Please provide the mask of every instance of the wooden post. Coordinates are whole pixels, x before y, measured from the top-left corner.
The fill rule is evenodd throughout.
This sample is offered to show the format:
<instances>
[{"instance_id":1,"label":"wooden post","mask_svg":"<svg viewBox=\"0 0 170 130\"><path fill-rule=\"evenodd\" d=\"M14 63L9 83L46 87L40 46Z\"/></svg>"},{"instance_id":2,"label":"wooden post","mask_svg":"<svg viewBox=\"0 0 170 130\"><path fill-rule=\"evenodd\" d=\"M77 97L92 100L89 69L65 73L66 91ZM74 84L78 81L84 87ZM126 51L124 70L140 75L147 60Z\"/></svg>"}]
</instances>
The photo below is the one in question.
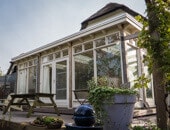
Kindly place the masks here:
<instances>
[{"instance_id":1,"label":"wooden post","mask_svg":"<svg viewBox=\"0 0 170 130\"><path fill-rule=\"evenodd\" d=\"M36 68L37 76L36 80L37 78L36 88L36 92L40 92L40 65L41 67L40 62L41 64L40 60L41 62L40 53L37 57L37 67Z\"/></svg>"},{"instance_id":2,"label":"wooden post","mask_svg":"<svg viewBox=\"0 0 170 130\"><path fill-rule=\"evenodd\" d=\"M69 108L72 108L72 99L73 101L72 94L72 89L73 91L72 86L72 43L68 43L69 51L68 49L69 55L69 82L68 80L69 84L69 91L68 89L69 93Z\"/></svg>"},{"instance_id":3,"label":"wooden post","mask_svg":"<svg viewBox=\"0 0 170 130\"><path fill-rule=\"evenodd\" d=\"M125 43L124 35L123 26L119 26L119 27L121 31L120 32L121 44L121 48L122 62L122 68L123 74L122 72L123 76L123 80L122 83L127 83L128 82L127 73L127 66L126 62L127 64L126 60L126 56Z\"/></svg>"}]
</instances>

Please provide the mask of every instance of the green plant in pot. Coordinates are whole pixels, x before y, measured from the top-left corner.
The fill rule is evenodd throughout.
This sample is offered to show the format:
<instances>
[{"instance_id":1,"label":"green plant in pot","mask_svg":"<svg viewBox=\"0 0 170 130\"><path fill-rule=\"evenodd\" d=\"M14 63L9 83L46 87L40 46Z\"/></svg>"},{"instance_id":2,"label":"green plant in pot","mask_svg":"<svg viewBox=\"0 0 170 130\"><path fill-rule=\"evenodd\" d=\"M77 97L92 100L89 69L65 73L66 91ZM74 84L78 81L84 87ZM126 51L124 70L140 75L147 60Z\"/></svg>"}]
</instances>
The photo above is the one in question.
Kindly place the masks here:
<instances>
[{"instance_id":1,"label":"green plant in pot","mask_svg":"<svg viewBox=\"0 0 170 130\"><path fill-rule=\"evenodd\" d=\"M105 130L109 130L113 129L120 130L128 130L128 126L130 125L133 115L134 103L135 105L136 99L136 95L137 91L135 89L125 88L126 87L120 88L116 88L113 86L108 86L108 78L104 77L101 77L100 79L99 77L97 83L93 80L88 81L89 91L89 95L88 99L91 104L93 105L98 123L103 125L104 129Z\"/></svg>"},{"instance_id":2,"label":"green plant in pot","mask_svg":"<svg viewBox=\"0 0 170 130\"><path fill-rule=\"evenodd\" d=\"M46 116L38 116L33 122L32 124L36 126L41 126L46 127L52 129L54 129L61 128L61 127L63 124L63 119L59 118L60 117Z\"/></svg>"}]
</instances>

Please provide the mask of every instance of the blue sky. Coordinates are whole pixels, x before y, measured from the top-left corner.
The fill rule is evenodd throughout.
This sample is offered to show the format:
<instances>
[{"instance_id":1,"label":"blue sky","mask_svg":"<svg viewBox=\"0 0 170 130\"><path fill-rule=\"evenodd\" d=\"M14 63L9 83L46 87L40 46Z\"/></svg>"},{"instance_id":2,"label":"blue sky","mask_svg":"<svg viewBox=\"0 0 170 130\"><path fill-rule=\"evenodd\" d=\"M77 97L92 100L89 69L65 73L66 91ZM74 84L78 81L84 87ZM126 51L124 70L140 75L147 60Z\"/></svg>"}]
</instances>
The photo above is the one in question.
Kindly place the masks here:
<instances>
[{"instance_id":1,"label":"blue sky","mask_svg":"<svg viewBox=\"0 0 170 130\"><path fill-rule=\"evenodd\" d=\"M19 55L19 54L27 52L31 50L49 43L69 35L79 31L80 30L81 22L103 7L110 2L114 2L126 5L135 11L143 15L145 11L145 5L144 0L0 0L0 68L5 74L10 65L11 58Z\"/></svg>"}]
</instances>

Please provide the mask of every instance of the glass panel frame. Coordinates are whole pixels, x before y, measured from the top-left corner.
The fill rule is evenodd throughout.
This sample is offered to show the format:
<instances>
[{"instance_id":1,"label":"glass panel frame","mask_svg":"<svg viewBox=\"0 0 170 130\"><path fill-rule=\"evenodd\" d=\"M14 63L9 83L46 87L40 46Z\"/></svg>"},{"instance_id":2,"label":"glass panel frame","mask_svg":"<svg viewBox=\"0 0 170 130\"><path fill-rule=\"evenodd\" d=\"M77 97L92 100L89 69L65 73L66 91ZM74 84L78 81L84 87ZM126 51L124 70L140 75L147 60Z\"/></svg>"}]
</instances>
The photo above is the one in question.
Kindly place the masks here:
<instances>
[{"instance_id":1,"label":"glass panel frame","mask_svg":"<svg viewBox=\"0 0 170 130\"><path fill-rule=\"evenodd\" d=\"M74 53L77 53L82 52L82 44L80 45L74 46Z\"/></svg>"},{"instance_id":2,"label":"glass panel frame","mask_svg":"<svg viewBox=\"0 0 170 130\"><path fill-rule=\"evenodd\" d=\"M74 78L75 84L75 90L86 89L87 89L87 81L92 79L93 76L94 78L94 63L93 54L93 50L89 51L87 51L80 54L75 55L74 58L74 66L75 64L74 68L75 72L74 76L75 74L75 80Z\"/></svg>"},{"instance_id":3,"label":"glass panel frame","mask_svg":"<svg viewBox=\"0 0 170 130\"><path fill-rule=\"evenodd\" d=\"M96 49L96 63L97 73L97 77L103 77L103 76L107 78L109 82L108 86L120 87L121 82L122 83L121 60L120 44L114 44L114 45Z\"/></svg>"},{"instance_id":4,"label":"glass panel frame","mask_svg":"<svg viewBox=\"0 0 170 130\"><path fill-rule=\"evenodd\" d=\"M106 45L106 41L104 36L103 38L98 39L93 42L95 42L95 46L98 47Z\"/></svg>"},{"instance_id":5,"label":"glass panel frame","mask_svg":"<svg viewBox=\"0 0 170 130\"><path fill-rule=\"evenodd\" d=\"M55 65L56 65L56 87L55 85L56 89L56 100L66 100L67 98L67 89L68 81L67 79L68 75L68 71L67 73L68 68L67 63L68 65L67 60L63 60L61 61L57 61Z\"/></svg>"}]
</instances>

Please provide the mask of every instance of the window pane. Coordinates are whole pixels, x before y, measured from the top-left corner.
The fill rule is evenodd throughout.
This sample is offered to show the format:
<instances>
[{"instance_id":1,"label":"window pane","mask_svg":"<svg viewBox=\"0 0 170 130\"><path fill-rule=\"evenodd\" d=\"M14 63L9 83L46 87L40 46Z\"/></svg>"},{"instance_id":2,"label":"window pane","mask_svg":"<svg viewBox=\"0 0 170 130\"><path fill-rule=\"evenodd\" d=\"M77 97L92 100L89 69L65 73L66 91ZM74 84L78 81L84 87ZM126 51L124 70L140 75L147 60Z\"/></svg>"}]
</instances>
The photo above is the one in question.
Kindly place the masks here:
<instances>
[{"instance_id":1,"label":"window pane","mask_svg":"<svg viewBox=\"0 0 170 130\"><path fill-rule=\"evenodd\" d=\"M102 39L95 40L96 47L98 47L104 45L105 45L105 38L100 38Z\"/></svg>"},{"instance_id":2,"label":"window pane","mask_svg":"<svg viewBox=\"0 0 170 130\"><path fill-rule=\"evenodd\" d=\"M18 77L19 81L18 84L17 88L18 87L17 89L19 94L21 93L23 93L21 94L26 93L27 77L27 70L25 69L21 70L19 70Z\"/></svg>"},{"instance_id":3,"label":"window pane","mask_svg":"<svg viewBox=\"0 0 170 130\"><path fill-rule=\"evenodd\" d=\"M152 81L146 85L148 85L148 88L145 88L146 98L153 98L153 90ZM148 66L144 65L143 70L145 74L146 77L150 79L152 79L150 73L149 75Z\"/></svg>"},{"instance_id":4,"label":"window pane","mask_svg":"<svg viewBox=\"0 0 170 130\"><path fill-rule=\"evenodd\" d=\"M67 56L68 54L68 49L61 51L63 52L63 56Z\"/></svg>"},{"instance_id":5,"label":"window pane","mask_svg":"<svg viewBox=\"0 0 170 130\"><path fill-rule=\"evenodd\" d=\"M90 43L85 43L84 46L85 51L86 50L94 48L93 47L93 42L88 42Z\"/></svg>"},{"instance_id":6,"label":"window pane","mask_svg":"<svg viewBox=\"0 0 170 130\"><path fill-rule=\"evenodd\" d=\"M30 67L29 70L28 83L28 93L35 93L36 91L36 67Z\"/></svg>"},{"instance_id":7,"label":"window pane","mask_svg":"<svg viewBox=\"0 0 170 130\"><path fill-rule=\"evenodd\" d=\"M108 42L108 44L114 43L115 41L119 40L119 33L114 33L116 34L113 34L109 36L107 36Z\"/></svg>"},{"instance_id":8,"label":"window pane","mask_svg":"<svg viewBox=\"0 0 170 130\"><path fill-rule=\"evenodd\" d=\"M61 56L60 52L56 52L55 54L55 58L60 58Z\"/></svg>"},{"instance_id":9,"label":"window pane","mask_svg":"<svg viewBox=\"0 0 170 130\"><path fill-rule=\"evenodd\" d=\"M29 61L29 66L32 66L33 65L33 61Z\"/></svg>"},{"instance_id":10,"label":"window pane","mask_svg":"<svg viewBox=\"0 0 170 130\"><path fill-rule=\"evenodd\" d=\"M127 60L127 67L128 81L132 83L131 84L132 86L134 81L138 76L138 63L137 56L137 52L136 48L132 47L127 44L126 58Z\"/></svg>"},{"instance_id":11,"label":"window pane","mask_svg":"<svg viewBox=\"0 0 170 130\"><path fill-rule=\"evenodd\" d=\"M81 45L74 47L74 52L77 53L82 51L82 45Z\"/></svg>"},{"instance_id":12,"label":"window pane","mask_svg":"<svg viewBox=\"0 0 170 130\"><path fill-rule=\"evenodd\" d=\"M116 87L119 87L122 81L121 80L121 64L120 49L119 45L115 45L113 46L100 49L97 49L96 51L97 57L96 55L97 61L96 60L97 68L97 76L101 77L103 76L107 77L109 81L109 85L112 85Z\"/></svg>"},{"instance_id":13,"label":"window pane","mask_svg":"<svg viewBox=\"0 0 170 130\"><path fill-rule=\"evenodd\" d=\"M60 61L62 62L57 62L56 65L56 99L66 99L66 95L67 81L67 62L65 61Z\"/></svg>"},{"instance_id":14,"label":"window pane","mask_svg":"<svg viewBox=\"0 0 170 130\"><path fill-rule=\"evenodd\" d=\"M93 51L91 51L77 55L73 58L75 58L75 89L87 89L87 81L91 79L92 79L93 75L94 77L93 62Z\"/></svg>"},{"instance_id":15,"label":"window pane","mask_svg":"<svg viewBox=\"0 0 170 130\"><path fill-rule=\"evenodd\" d=\"M35 58L33 62L35 62L32 64L37 65L38 64L38 60L36 59Z\"/></svg>"},{"instance_id":16,"label":"window pane","mask_svg":"<svg viewBox=\"0 0 170 130\"><path fill-rule=\"evenodd\" d=\"M51 93L52 83L52 65L45 65L47 66L43 66L43 84L42 91L40 92L47 93Z\"/></svg>"},{"instance_id":17,"label":"window pane","mask_svg":"<svg viewBox=\"0 0 170 130\"><path fill-rule=\"evenodd\" d=\"M48 55L48 61L54 60L53 59L53 54L49 54L51 55Z\"/></svg>"},{"instance_id":18,"label":"window pane","mask_svg":"<svg viewBox=\"0 0 170 130\"><path fill-rule=\"evenodd\" d=\"M45 55L42 59L43 64L44 63L48 61L47 55L46 57Z\"/></svg>"}]
</instances>

